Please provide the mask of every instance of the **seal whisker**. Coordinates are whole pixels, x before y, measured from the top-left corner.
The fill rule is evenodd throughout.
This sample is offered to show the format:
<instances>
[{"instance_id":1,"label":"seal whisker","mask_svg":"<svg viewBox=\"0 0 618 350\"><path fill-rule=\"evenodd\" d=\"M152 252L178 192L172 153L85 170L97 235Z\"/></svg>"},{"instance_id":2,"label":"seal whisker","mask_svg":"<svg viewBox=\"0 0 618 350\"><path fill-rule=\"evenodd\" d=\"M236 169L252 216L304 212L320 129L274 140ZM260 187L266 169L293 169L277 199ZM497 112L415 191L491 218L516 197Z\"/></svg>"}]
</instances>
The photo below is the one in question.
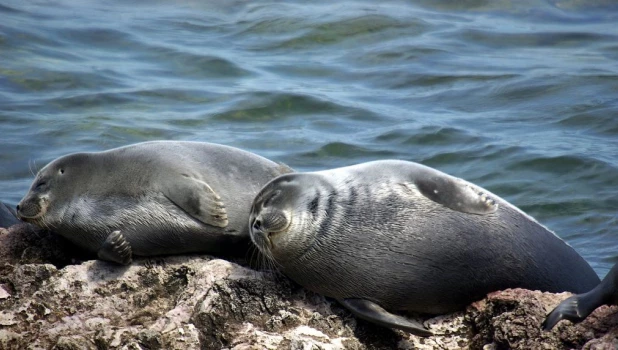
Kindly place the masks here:
<instances>
[{"instance_id":1,"label":"seal whisker","mask_svg":"<svg viewBox=\"0 0 618 350\"><path fill-rule=\"evenodd\" d=\"M38 169L36 169L36 165L35 160L32 160L32 159L28 161L29 170L32 176L35 177L38 172ZM36 171L37 172L33 171L33 166Z\"/></svg>"}]
</instances>

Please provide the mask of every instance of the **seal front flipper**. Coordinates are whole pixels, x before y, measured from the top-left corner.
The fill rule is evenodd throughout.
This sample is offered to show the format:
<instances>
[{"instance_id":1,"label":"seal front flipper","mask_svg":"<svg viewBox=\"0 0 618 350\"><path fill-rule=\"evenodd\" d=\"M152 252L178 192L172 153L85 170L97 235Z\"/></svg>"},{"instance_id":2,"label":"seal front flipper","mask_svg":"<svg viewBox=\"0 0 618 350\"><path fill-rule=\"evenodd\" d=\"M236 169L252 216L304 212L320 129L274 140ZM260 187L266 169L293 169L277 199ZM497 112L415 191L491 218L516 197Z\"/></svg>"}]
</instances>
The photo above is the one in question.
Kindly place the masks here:
<instances>
[{"instance_id":1,"label":"seal front flipper","mask_svg":"<svg viewBox=\"0 0 618 350\"><path fill-rule=\"evenodd\" d=\"M390 313L378 305L368 300L355 298L350 298L348 299L339 299L338 301L345 307L358 317L385 327L394 328L406 331L418 336L431 336L434 334L424 327L421 323L407 319L401 316Z\"/></svg>"},{"instance_id":2,"label":"seal front flipper","mask_svg":"<svg viewBox=\"0 0 618 350\"><path fill-rule=\"evenodd\" d=\"M435 202L457 211L474 214L489 214L495 212L498 208L498 204L491 198L489 194L484 193L482 189L473 185L467 183L460 179L443 174L427 174L427 177L414 178L414 184L423 195Z\"/></svg>"},{"instance_id":3,"label":"seal front flipper","mask_svg":"<svg viewBox=\"0 0 618 350\"><path fill-rule=\"evenodd\" d=\"M110 261L125 265L131 264L132 258L132 250L130 245L119 231L113 231L107 238L97 253L98 257L102 260Z\"/></svg>"},{"instance_id":4,"label":"seal front flipper","mask_svg":"<svg viewBox=\"0 0 618 350\"><path fill-rule=\"evenodd\" d=\"M194 218L206 224L218 227L226 227L228 224L228 218L226 209L219 195L205 182L186 174L182 174L174 181L167 183L163 190L164 195L172 202Z\"/></svg>"}]
</instances>

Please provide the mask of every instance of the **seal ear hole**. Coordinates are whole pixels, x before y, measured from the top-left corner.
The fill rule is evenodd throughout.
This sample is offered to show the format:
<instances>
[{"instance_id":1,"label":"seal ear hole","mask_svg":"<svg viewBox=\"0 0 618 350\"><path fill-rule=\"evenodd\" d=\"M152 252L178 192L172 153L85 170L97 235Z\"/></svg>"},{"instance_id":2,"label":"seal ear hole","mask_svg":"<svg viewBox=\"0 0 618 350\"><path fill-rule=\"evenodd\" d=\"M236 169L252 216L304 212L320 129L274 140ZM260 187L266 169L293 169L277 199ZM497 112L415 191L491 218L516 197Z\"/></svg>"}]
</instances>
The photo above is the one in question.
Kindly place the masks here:
<instances>
[{"instance_id":1,"label":"seal ear hole","mask_svg":"<svg viewBox=\"0 0 618 350\"><path fill-rule=\"evenodd\" d=\"M59 174L62 174L60 175L64 174L65 170L61 168L59 171Z\"/></svg>"}]
</instances>

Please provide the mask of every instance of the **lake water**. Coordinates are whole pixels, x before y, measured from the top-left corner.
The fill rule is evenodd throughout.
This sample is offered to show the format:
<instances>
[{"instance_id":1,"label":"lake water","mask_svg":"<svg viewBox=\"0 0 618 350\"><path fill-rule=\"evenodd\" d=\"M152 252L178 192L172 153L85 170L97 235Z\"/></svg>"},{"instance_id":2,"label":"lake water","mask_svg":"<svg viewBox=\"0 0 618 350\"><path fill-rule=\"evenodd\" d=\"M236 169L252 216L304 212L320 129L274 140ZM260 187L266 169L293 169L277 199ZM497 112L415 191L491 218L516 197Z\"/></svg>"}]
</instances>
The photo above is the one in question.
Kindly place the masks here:
<instances>
[{"instance_id":1,"label":"lake water","mask_svg":"<svg viewBox=\"0 0 618 350\"><path fill-rule=\"evenodd\" d=\"M618 10L616 1L485 1L479 0L461 1L200 1L21 1L5 0L0 6L0 199L15 205L26 192L36 170L58 156L77 151L96 151L142 141L161 139L207 141L239 147L305 171L348 165L377 159L396 158L419 162L477 183L517 205L559 234L590 262L602 277L618 259Z\"/></svg>"}]
</instances>

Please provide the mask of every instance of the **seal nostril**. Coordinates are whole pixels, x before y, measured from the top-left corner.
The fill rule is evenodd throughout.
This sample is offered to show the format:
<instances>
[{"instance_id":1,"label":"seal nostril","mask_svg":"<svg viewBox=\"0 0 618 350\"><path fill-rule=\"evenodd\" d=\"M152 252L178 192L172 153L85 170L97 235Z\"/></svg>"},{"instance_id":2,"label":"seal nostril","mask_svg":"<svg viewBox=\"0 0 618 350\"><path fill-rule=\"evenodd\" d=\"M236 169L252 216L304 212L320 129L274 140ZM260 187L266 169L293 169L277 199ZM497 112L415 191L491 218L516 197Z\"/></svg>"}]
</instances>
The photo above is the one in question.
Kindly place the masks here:
<instances>
[{"instance_id":1,"label":"seal nostril","mask_svg":"<svg viewBox=\"0 0 618 350\"><path fill-rule=\"evenodd\" d=\"M262 221L258 219L256 220L255 220L253 225L253 229L258 230L260 230L262 226L261 222Z\"/></svg>"}]
</instances>

